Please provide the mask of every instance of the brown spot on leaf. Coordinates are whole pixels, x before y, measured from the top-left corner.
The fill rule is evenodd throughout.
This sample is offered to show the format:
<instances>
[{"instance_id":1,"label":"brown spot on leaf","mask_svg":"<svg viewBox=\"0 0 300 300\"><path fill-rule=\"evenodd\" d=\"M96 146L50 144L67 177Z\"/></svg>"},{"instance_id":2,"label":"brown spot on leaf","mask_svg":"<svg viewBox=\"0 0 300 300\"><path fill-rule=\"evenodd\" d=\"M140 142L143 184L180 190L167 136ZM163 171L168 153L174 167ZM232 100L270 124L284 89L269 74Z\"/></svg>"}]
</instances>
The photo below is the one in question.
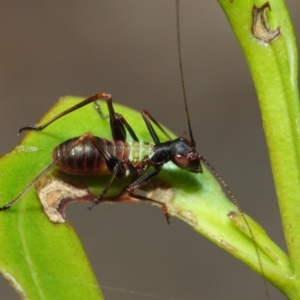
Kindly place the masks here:
<instances>
[{"instance_id":1,"label":"brown spot on leaf","mask_svg":"<svg viewBox=\"0 0 300 300\"><path fill-rule=\"evenodd\" d=\"M81 202L92 203L97 195L92 194L83 183L60 172L53 172L55 173L44 177L36 183L36 189L44 211L52 223L65 223L66 219L65 210L67 204L74 202ZM141 188L145 193L148 198L161 202L167 210L168 214L168 207L174 195L173 189L167 184L159 180L156 179ZM138 199L130 197L124 189L119 195L112 197L103 197L100 203L128 203L141 202ZM156 204L161 207L163 207L159 203ZM155 204L154 202L150 202L151 204Z\"/></svg>"},{"instance_id":2,"label":"brown spot on leaf","mask_svg":"<svg viewBox=\"0 0 300 300\"><path fill-rule=\"evenodd\" d=\"M171 202L174 196L174 190L169 184L158 179L154 179L141 188L146 194L147 198L153 199L167 205Z\"/></svg>"},{"instance_id":3,"label":"brown spot on leaf","mask_svg":"<svg viewBox=\"0 0 300 300\"><path fill-rule=\"evenodd\" d=\"M69 203L77 201L92 202L94 196L92 196L84 185L74 180L73 182L71 179L66 180L58 176L49 175L44 177L36 183L36 189L44 211L51 221L55 223L64 223L66 219L65 212L65 206Z\"/></svg>"},{"instance_id":4,"label":"brown spot on leaf","mask_svg":"<svg viewBox=\"0 0 300 300\"><path fill-rule=\"evenodd\" d=\"M265 9L267 8L271 10L271 8L269 2L266 2L264 5L259 8L258 9L255 5L253 8L252 13L252 26L251 30L254 37L265 43L269 43L273 40L278 36L281 34L279 25L275 30L270 30L265 13Z\"/></svg>"},{"instance_id":5,"label":"brown spot on leaf","mask_svg":"<svg viewBox=\"0 0 300 300\"><path fill-rule=\"evenodd\" d=\"M244 232L249 232L249 228L248 227L245 223L244 219L241 213L240 212L230 211L227 215L231 222L233 223Z\"/></svg>"}]
</instances>

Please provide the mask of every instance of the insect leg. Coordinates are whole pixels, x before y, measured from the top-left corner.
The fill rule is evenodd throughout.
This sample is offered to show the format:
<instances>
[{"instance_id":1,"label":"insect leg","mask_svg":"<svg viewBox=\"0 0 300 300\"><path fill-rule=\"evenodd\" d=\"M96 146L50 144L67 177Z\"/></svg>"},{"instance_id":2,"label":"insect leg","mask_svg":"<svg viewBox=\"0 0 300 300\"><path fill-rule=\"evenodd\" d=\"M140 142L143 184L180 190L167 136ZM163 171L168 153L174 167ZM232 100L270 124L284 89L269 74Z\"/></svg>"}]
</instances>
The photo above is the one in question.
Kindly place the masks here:
<instances>
[{"instance_id":1,"label":"insect leg","mask_svg":"<svg viewBox=\"0 0 300 300\"><path fill-rule=\"evenodd\" d=\"M152 121L160 130L169 140L173 140L172 139L170 136L155 119L145 110L142 110L141 113L143 118L145 122L149 132L155 143L156 144L160 143L159 139L150 121Z\"/></svg>"},{"instance_id":2,"label":"insect leg","mask_svg":"<svg viewBox=\"0 0 300 300\"><path fill-rule=\"evenodd\" d=\"M129 162L128 158L125 159L119 160L115 166L112 174L104 189L94 200L94 202L87 208L91 209L96 205L100 203L101 202L101 198L106 194L111 186L111 185L116 178L120 178L120 172L121 168L123 168L123 172L122 170L121 174L125 175L121 177L125 177L126 176L126 172L124 166L125 165Z\"/></svg>"},{"instance_id":3,"label":"insect leg","mask_svg":"<svg viewBox=\"0 0 300 300\"><path fill-rule=\"evenodd\" d=\"M152 178L159 174L159 173L161 169L157 168L152 171L142 176L135 181L128 187L126 188L129 196L140 200L145 201L151 202L159 204L162 208L168 224L170 224L170 215L168 214L166 204L146 197L145 196L134 193L136 189L137 189L143 186L149 182Z\"/></svg>"},{"instance_id":4,"label":"insect leg","mask_svg":"<svg viewBox=\"0 0 300 300\"><path fill-rule=\"evenodd\" d=\"M115 112L112 103L111 99L106 99L109 111L110 123L112 134L114 140L119 140L126 141L126 134L124 126L125 126L131 137L135 141L139 141L135 133L132 128L121 114ZM165 135L170 141L172 139L169 135L162 127L145 109L141 111L142 116L153 139L156 144L160 143L157 135L150 121L152 121ZM100 113L101 118L108 118L103 113L100 108L100 107L96 102L95 108Z\"/></svg>"},{"instance_id":5,"label":"insect leg","mask_svg":"<svg viewBox=\"0 0 300 300\"><path fill-rule=\"evenodd\" d=\"M140 173L139 172L132 164L128 158L124 158L126 159L119 160L116 164L113 171L111 176L106 186L99 196L94 199L94 203L93 203L87 208L91 209L101 201L101 199L108 191L115 178L122 178L126 176L126 171L124 167L126 165L129 169L130 172L135 179L139 177ZM123 168L122 172L120 172L121 168Z\"/></svg>"},{"instance_id":6,"label":"insect leg","mask_svg":"<svg viewBox=\"0 0 300 300\"><path fill-rule=\"evenodd\" d=\"M136 135L131 126L130 126L122 115L118 113L115 113L112 102L108 100L107 101L108 108L109 112L109 115L104 115L101 109L99 104L96 102L95 104L95 108L98 112L100 116L102 119L109 118L110 118L110 123L112 134L114 140L118 140L125 141L126 139L126 133L124 127L125 126L130 135L133 140L138 142L139 140Z\"/></svg>"},{"instance_id":7,"label":"insect leg","mask_svg":"<svg viewBox=\"0 0 300 300\"><path fill-rule=\"evenodd\" d=\"M29 125L24 127L19 130L19 133L26 130L33 130L40 131L42 130L55 121L60 118L84 106L90 103L100 99L103 99L111 102L112 100L111 94L105 93L100 93L92 96L75 105L64 111L60 113L51 119L47 122L39 126L37 125Z\"/></svg>"}]
</instances>

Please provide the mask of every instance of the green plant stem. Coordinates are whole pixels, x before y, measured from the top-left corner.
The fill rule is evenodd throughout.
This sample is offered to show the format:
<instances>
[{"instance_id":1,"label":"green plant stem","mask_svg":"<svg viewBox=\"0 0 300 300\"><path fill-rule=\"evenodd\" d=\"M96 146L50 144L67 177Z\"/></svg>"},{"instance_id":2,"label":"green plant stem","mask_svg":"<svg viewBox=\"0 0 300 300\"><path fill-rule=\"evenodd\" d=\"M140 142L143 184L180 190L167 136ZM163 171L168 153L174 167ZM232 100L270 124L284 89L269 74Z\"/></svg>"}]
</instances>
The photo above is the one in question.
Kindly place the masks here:
<instances>
[{"instance_id":1,"label":"green plant stem","mask_svg":"<svg viewBox=\"0 0 300 300\"><path fill-rule=\"evenodd\" d=\"M266 3L262 1L235 1L231 3L227 0L218 0L225 13L240 44L245 56L257 91L270 158L276 188L286 241L290 257L294 280L293 286L282 289L289 298L293 299L300 294L299 278L300 268L300 224L299 219L300 197L300 152L299 125L300 115L298 81L298 59L294 32L284 0L269 0L271 10L265 9L266 19L269 27L272 31L279 25L281 34L269 43L265 43L254 37L251 31L252 21L252 10L254 6L260 7Z\"/></svg>"}]
</instances>

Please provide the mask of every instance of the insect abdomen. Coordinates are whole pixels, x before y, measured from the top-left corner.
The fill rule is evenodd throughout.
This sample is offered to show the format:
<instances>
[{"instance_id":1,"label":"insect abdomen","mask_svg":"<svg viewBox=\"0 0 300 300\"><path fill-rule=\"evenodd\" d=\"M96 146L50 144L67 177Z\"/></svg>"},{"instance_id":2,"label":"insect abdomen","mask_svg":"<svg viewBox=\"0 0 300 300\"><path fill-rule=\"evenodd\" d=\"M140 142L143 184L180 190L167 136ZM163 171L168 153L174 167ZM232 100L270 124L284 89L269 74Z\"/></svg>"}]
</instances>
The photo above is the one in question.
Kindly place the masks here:
<instances>
[{"instance_id":1,"label":"insect abdomen","mask_svg":"<svg viewBox=\"0 0 300 300\"><path fill-rule=\"evenodd\" d=\"M79 138L72 138L58 145L53 151L53 160L60 159L57 164L58 167L66 173L80 175L104 175L112 173L107 167L103 157L92 141L88 139L72 148L72 147ZM143 169L144 164L152 154L152 147L148 144L136 142L112 141L102 138L94 137L97 145L105 151L121 160L122 159L128 158L135 167L139 165ZM72 149L66 154L65 154L71 147Z\"/></svg>"}]
</instances>

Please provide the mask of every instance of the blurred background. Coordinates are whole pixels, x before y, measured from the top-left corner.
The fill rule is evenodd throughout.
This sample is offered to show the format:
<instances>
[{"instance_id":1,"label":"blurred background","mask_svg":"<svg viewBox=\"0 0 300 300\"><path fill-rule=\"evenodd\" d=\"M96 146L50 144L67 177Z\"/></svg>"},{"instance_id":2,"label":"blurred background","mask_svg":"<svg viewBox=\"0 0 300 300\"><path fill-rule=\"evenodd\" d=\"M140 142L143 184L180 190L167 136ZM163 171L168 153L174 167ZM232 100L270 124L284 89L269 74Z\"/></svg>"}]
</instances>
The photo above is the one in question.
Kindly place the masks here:
<instances>
[{"instance_id":1,"label":"blurred background","mask_svg":"<svg viewBox=\"0 0 300 300\"><path fill-rule=\"evenodd\" d=\"M0 97L1 101L0 118L0 153L5 154L21 140L16 133L20 127L37 122L46 111L62 96L69 94L87 96L103 91L113 94L114 101L139 110L145 108L158 120L179 135L188 130L183 104L179 73L175 21L175 0L152 0L20 1L2 1L0 12ZM139 204L102 205L89 214L84 204L73 204L67 208L67 216L79 234L107 300L168 299L190 300L197 299L266 299L263 280L241 263L192 230L181 221L172 218L172 226L167 226L160 210L152 206ZM207 157L229 184L244 211L258 221L281 247L285 249L284 241L261 120L253 84L243 56L224 15L216 1L181 0L181 28L184 72L193 129L199 152ZM292 0L286 2L291 11L296 33L299 37L300 17L300 1ZM20 299L15 292L1 276L0 287L2 299ZM271 300L285 299L280 293L270 287ZM101 136L101 128L91 128L95 134Z\"/></svg>"}]
</instances>

